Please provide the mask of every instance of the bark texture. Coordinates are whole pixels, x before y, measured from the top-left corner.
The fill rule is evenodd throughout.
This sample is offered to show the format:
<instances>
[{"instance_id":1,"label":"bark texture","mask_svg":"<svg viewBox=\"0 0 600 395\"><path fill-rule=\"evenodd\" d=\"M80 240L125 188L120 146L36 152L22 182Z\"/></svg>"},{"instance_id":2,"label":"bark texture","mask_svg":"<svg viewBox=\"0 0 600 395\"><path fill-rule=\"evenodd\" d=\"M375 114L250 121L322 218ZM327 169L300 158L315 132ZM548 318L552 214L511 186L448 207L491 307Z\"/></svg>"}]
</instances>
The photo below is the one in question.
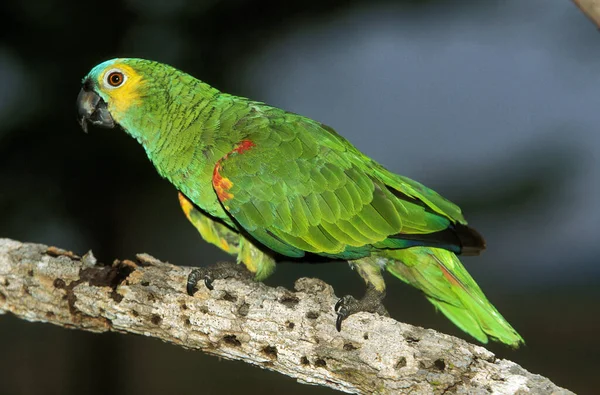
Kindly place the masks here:
<instances>
[{"instance_id":1,"label":"bark texture","mask_svg":"<svg viewBox=\"0 0 600 395\"><path fill-rule=\"evenodd\" d=\"M242 278L215 280L213 292L201 285L193 298L185 293L186 279L191 269L162 262L145 254L138 255L136 261L118 260L108 265L97 262L91 252L81 257L71 252L43 245L0 239L0 313L9 312L25 320L46 322L68 328L99 332L111 331L149 336L187 348L199 350L228 359L240 360L296 378L299 382L325 386L351 393L415 393L508 394L521 393L544 394L567 394L571 392L556 386L549 379L530 373L511 361L498 359L486 349L447 335L401 323L389 318L367 313L359 313L346 320L341 333L335 331L333 307L337 299L330 285L316 279L301 278L296 282L294 291L271 287Z\"/></svg>"}]
</instances>

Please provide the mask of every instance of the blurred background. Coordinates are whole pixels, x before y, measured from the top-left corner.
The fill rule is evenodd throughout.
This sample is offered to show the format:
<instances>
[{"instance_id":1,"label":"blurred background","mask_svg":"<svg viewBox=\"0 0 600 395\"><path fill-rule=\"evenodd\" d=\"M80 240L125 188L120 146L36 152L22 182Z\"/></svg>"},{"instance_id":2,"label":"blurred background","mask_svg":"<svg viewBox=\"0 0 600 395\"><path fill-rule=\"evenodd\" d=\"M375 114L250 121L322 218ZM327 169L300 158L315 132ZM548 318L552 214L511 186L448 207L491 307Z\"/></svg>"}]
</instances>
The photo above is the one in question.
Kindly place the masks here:
<instances>
[{"instance_id":1,"label":"blurred background","mask_svg":"<svg viewBox=\"0 0 600 395\"><path fill-rule=\"evenodd\" d=\"M204 242L180 211L174 188L158 176L139 145L120 130L91 129L86 136L76 122L75 101L82 77L97 63L116 56L144 57L172 64L229 93L245 96L311 117L335 128L363 151L395 172L417 179L459 204L472 224L485 235L490 249L480 257L465 259L466 265L495 305L527 341L527 346L517 352L493 343L487 348L578 393L593 393L600 364L600 239L600 111L600 33L570 1L524 0L453 1L299 0L254 2L247 0L129 0L113 2L79 2L72 0L8 0L0 6L0 237L56 245L82 254L91 248L99 259L106 262L144 252L173 263L190 266L209 264L228 257ZM147 338L113 334L97 335L0 316L0 394L123 394L284 392L326 394L334 391L302 385L276 373L182 349ZM419 293L390 277L386 305L395 319L469 339L430 306ZM364 287L357 275L341 264L317 265L282 264L267 284L289 286L301 276L317 276L333 284L338 294L362 294Z\"/></svg>"}]
</instances>

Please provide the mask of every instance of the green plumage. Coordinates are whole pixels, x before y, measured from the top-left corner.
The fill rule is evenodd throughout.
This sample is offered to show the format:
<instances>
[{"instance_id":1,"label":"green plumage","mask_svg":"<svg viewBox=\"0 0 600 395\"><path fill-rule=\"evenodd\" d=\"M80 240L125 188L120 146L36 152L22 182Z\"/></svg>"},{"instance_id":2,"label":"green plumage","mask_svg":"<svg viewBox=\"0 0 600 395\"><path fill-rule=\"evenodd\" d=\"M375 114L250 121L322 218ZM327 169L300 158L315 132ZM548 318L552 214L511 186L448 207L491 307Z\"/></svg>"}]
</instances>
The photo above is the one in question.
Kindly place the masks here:
<instances>
[{"instance_id":1,"label":"green plumage","mask_svg":"<svg viewBox=\"0 0 600 395\"><path fill-rule=\"evenodd\" d=\"M477 253L484 248L483 239L467 225L458 207L430 189L412 180L392 173L360 152L332 129L313 120L256 102L222 93L194 78L169 66L139 59L115 59L96 66L85 79L102 98L115 121L140 142L160 174L171 182L190 201L186 214L193 211L193 222L206 240L223 248L221 239L240 237L231 251L262 279L272 271L275 263L270 255L252 253L256 248L295 258L311 253L326 257L351 260L363 277L381 291L384 287L379 269L383 268L402 280L422 290L430 301L459 327L480 341L487 342L488 337L516 347L523 340L487 300L455 255L461 253ZM127 77L120 87L108 87L105 76L116 69ZM198 225L218 222L220 227Z\"/></svg>"}]
</instances>

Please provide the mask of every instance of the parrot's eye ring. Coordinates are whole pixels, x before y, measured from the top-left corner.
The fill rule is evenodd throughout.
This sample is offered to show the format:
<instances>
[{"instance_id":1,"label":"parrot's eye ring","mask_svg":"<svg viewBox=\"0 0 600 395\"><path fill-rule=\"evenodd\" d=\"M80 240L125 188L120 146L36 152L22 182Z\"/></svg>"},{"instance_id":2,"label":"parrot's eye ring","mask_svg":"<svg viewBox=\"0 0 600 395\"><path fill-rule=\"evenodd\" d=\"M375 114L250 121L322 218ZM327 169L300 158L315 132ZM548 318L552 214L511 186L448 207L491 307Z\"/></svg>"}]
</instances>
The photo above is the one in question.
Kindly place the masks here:
<instances>
[{"instance_id":1,"label":"parrot's eye ring","mask_svg":"<svg viewBox=\"0 0 600 395\"><path fill-rule=\"evenodd\" d=\"M106 76L106 82L109 86L114 87L118 87L122 85L126 79L125 75L122 72L115 70L108 72Z\"/></svg>"}]
</instances>

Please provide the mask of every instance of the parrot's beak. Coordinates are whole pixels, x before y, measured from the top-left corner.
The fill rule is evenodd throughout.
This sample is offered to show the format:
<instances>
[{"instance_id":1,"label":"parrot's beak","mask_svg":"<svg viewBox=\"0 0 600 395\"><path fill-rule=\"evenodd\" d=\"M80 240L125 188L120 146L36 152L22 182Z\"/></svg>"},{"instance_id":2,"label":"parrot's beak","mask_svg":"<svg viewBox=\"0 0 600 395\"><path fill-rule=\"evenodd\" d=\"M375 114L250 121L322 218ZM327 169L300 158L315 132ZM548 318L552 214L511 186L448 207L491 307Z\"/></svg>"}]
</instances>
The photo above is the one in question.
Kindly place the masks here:
<instances>
[{"instance_id":1,"label":"parrot's beak","mask_svg":"<svg viewBox=\"0 0 600 395\"><path fill-rule=\"evenodd\" d=\"M78 120L84 132L87 132L87 122L104 127L112 128L116 125L108 110L106 102L96 93L94 91L92 85L86 81L77 98Z\"/></svg>"}]
</instances>

